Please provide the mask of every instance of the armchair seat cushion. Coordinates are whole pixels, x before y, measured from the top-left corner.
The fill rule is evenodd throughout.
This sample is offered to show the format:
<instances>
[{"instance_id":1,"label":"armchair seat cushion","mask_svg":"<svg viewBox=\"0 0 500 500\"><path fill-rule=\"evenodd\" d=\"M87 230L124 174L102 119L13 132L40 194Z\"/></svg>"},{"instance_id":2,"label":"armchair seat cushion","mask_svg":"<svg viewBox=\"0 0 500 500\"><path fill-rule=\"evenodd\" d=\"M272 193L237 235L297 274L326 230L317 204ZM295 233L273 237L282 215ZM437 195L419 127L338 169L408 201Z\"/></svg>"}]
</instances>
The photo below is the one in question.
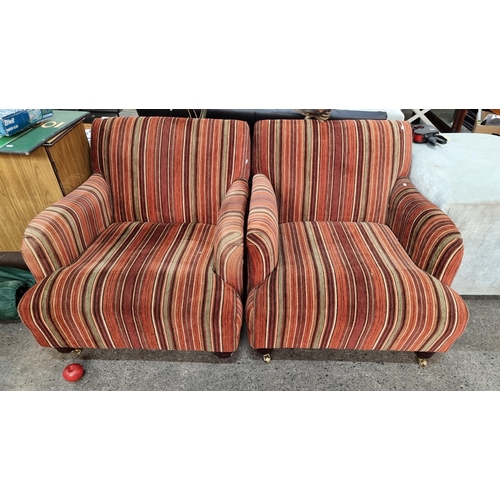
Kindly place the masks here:
<instances>
[{"instance_id":1,"label":"armchair seat cushion","mask_svg":"<svg viewBox=\"0 0 500 500\"><path fill-rule=\"evenodd\" d=\"M465 328L468 316L466 305L460 296L449 287L416 266L387 225L368 222L302 221L282 223L279 227L279 252L277 268L262 283L250 291L247 302L247 317L250 341L253 348L315 348L416 351L447 351Z\"/></svg>"},{"instance_id":2,"label":"armchair seat cushion","mask_svg":"<svg viewBox=\"0 0 500 500\"><path fill-rule=\"evenodd\" d=\"M242 304L237 292L214 273L212 263L215 225L199 223L157 223L136 221L111 224L74 264L61 268L40 282L25 295L24 320L42 346L57 347L120 348L225 351L236 350L241 326Z\"/></svg>"}]
</instances>

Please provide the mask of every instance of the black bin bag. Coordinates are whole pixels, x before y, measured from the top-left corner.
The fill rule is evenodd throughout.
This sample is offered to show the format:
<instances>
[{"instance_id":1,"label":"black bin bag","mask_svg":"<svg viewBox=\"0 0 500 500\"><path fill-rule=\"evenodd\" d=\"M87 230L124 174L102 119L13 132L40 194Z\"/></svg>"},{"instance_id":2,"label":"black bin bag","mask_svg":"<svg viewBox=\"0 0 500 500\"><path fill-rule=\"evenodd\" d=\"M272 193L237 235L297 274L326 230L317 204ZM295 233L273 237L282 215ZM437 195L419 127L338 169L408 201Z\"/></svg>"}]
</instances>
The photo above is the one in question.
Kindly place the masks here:
<instances>
[{"instance_id":1,"label":"black bin bag","mask_svg":"<svg viewBox=\"0 0 500 500\"><path fill-rule=\"evenodd\" d=\"M18 320L19 316L17 310L17 306L22 296L29 288L35 284L35 280L33 275L29 271L21 269L9 267L0 267L0 321L13 320Z\"/></svg>"}]
</instances>

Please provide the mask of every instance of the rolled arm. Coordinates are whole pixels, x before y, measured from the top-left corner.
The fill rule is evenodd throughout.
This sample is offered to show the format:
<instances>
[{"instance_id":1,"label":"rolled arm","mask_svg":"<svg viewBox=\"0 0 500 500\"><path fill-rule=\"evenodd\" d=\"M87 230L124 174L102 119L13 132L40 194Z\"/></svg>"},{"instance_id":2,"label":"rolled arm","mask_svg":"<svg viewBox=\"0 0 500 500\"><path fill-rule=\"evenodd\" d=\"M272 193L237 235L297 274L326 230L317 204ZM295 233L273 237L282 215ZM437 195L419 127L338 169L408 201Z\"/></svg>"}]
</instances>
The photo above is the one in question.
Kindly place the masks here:
<instances>
[{"instance_id":1,"label":"rolled arm","mask_svg":"<svg viewBox=\"0 0 500 500\"><path fill-rule=\"evenodd\" d=\"M213 264L215 273L231 286L241 295L243 291L243 270L244 248L244 230L249 191L248 181L244 179L237 179L230 186L222 203L219 213L214 241L214 260Z\"/></svg>"},{"instance_id":2,"label":"rolled arm","mask_svg":"<svg viewBox=\"0 0 500 500\"><path fill-rule=\"evenodd\" d=\"M58 269L73 263L110 223L112 219L110 190L103 177L98 174L93 174L82 185L35 217L29 224L25 231L21 249L23 257L30 270L38 282Z\"/></svg>"},{"instance_id":3,"label":"rolled arm","mask_svg":"<svg viewBox=\"0 0 500 500\"><path fill-rule=\"evenodd\" d=\"M264 174L258 174L253 177L247 231L248 273L248 286L250 290L262 282L274 271L278 262L279 220L276 195L269 179Z\"/></svg>"},{"instance_id":4,"label":"rolled arm","mask_svg":"<svg viewBox=\"0 0 500 500\"><path fill-rule=\"evenodd\" d=\"M420 268L447 285L451 284L458 270L463 257L463 241L459 230L446 214L422 195L408 178L402 178L397 180L390 196L387 223L415 264Z\"/></svg>"}]
</instances>

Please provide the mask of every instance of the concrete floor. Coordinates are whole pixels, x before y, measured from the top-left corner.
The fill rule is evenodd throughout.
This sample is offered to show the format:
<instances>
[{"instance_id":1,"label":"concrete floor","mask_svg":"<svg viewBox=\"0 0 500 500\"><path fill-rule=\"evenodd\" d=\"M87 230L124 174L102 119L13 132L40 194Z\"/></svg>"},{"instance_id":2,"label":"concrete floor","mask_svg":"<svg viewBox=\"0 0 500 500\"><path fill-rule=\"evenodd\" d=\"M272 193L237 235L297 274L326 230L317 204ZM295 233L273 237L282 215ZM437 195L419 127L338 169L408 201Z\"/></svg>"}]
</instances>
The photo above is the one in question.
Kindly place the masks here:
<instances>
[{"instance_id":1,"label":"concrete floor","mask_svg":"<svg viewBox=\"0 0 500 500\"><path fill-rule=\"evenodd\" d=\"M430 359L427 368L418 367L414 353L389 352L282 350L273 352L271 364L264 363L260 355L250 348L244 330L238 351L230 359L222 360L211 353L192 352L113 350L105 351L83 350L79 357L73 354L61 354L54 350L40 347L21 322L0 322L0 390L7 391L496 391L500 390L500 297L477 297L465 297L471 314L466 331L447 353L439 353ZM87 372L78 383L68 383L61 377L62 369L71 362L80 362Z\"/></svg>"}]
</instances>

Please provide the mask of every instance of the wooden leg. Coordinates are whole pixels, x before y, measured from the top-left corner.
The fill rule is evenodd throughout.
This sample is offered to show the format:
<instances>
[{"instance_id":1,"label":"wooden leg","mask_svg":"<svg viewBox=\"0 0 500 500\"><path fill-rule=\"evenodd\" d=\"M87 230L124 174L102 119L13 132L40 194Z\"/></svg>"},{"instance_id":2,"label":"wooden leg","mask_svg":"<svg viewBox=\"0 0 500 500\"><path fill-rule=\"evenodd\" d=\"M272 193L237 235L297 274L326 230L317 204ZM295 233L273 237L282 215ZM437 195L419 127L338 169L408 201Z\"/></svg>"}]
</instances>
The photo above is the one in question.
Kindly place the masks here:
<instances>
[{"instance_id":1,"label":"wooden leg","mask_svg":"<svg viewBox=\"0 0 500 500\"><path fill-rule=\"evenodd\" d=\"M419 366L424 367L428 366L427 365L427 360L433 356L434 352L416 352L417 359Z\"/></svg>"}]
</instances>

